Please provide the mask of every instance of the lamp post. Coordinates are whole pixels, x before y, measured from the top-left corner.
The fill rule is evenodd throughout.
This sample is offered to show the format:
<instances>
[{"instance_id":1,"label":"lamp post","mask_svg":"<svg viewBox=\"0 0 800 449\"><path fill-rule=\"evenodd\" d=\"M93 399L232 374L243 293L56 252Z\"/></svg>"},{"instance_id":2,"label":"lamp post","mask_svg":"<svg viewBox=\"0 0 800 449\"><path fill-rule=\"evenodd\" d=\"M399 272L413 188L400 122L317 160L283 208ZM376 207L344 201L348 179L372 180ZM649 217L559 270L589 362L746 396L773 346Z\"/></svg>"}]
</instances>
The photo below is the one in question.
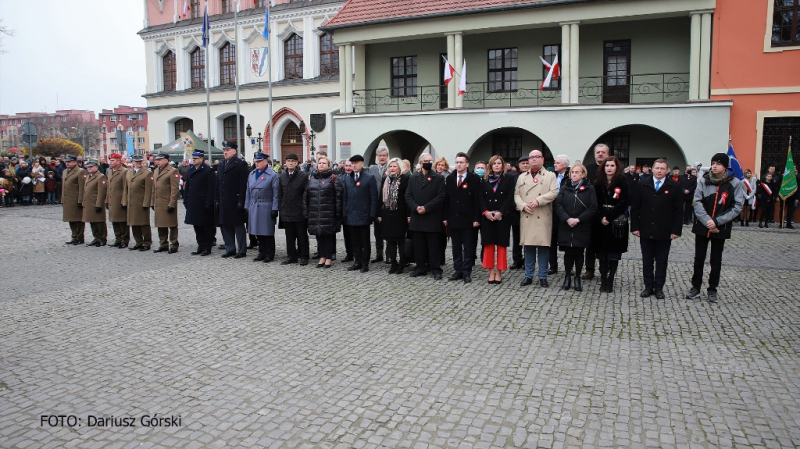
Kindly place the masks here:
<instances>
[{"instance_id":1,"label":"lamp post","mask_svg":"<svg viewBox=\"0 0 800 449\"><path fill-rule=\"evenodd\" d=\"M316 134L313 129L309 129L310 145L310 156L313 161L315 158L315 150L314 141ZM301 133L301 134L305 134L306 130L306 126L305 123L301 121L299 128Z\"/></svg>"},{"instance_id":2,"label":"lamp post","mask_svg":"<svg viewBox=\"0 0 800 449\"><path fill-rule=\"evenodd\" d=\"M246 133L247 137L251 139L251 144L254 145L257 143L259 153L263 152L261 143L263 139L262 140L261 133L257 133L257 138L252 138L252 128L250 124L248 124L246 128Z\"/></svg>"},{"instance_id":3,"label":"lamp post","mask_svg":"<svg viewBox=\"0 0 800 449\"><path fill-rule=\"evenodd\" d=\"M135 116L131 116L131 122L133 126L134 130L135 141L134 144L134 152L139 155L139 151L138 144L139 146L138 137L138 130L137 125L138 121L138 117L134 115Z\"/></svg>"}]
</instances>

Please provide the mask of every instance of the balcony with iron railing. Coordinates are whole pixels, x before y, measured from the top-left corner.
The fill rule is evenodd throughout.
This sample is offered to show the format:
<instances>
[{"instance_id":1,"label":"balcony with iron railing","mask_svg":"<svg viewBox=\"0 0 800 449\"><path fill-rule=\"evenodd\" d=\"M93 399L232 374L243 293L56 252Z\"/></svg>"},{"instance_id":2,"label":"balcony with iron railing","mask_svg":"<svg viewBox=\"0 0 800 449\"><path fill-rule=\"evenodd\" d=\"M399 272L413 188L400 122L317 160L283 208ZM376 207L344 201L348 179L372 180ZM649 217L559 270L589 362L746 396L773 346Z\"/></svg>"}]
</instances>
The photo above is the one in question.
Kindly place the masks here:
<instances>
[{"instance_id":1,"label":"balcony with iron railing","mask_svg":"<svg viewBox=\"0 0 800 449\"><path fill-rule=\"evenodd\" d=\"M579 77L579 105L618 104L673 103L687 102L689 98L689 73L651 73L622 76L593 76ZM428 85L402 89L388 88L353 90L353 113L360 114L399 112L429 111L447 108L447 91L444 85ZM489 89L489 82L468 82L466 91L462 99L463 108L497 108L558 106L562 104L561 88L550 88L540 89L543 80L516 80L509 90L494 91ZM411 90L412 95L395 95L399 90L406 94Z\"/></svg>"}]
</instances>

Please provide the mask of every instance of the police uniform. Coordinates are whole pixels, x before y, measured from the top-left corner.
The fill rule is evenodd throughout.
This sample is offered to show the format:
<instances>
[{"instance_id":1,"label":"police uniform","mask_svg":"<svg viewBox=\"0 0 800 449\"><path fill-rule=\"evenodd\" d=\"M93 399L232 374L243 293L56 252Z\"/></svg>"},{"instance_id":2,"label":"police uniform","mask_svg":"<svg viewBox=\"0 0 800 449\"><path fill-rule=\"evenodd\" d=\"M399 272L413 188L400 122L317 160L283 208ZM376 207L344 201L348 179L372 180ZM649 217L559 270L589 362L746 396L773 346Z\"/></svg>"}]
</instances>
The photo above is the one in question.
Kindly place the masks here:
<instances>
[{"instance_id":1,"label":"police uniform","mask_svg":"<svg viewBox=\"0 0 800 449\"><path fill-rule=\"evenodd\" d=\"M65 243L75 245L84 243L84 239L85 225L83 221L82 205L85 180L88 175L85 171L76 165L72 168L65 169L62 175L62 193L61 197L62 207L62 221L69 223L71 234L71 240ZM72 156L66 156L65 162L76 162L76 158Z\"/></svg>"},{"instance_id":2,"label":"police uniform","mask_svg":"<svg viewBox=\"0 0 800 449\"><path fill-rule=\"evenodd\" d=\"M144 164L140 170L133 169L127 172L123 196L123 204L126 208L126 222L130 227L135 243L131 250L145 251L150 249L152 242L152 238L150 222L150 207L152 199L152 190L153 186L152 173ZM131 158L132 162L140 162L144 159L138 155Z\"/></svg>"},{"instance_id":3,"label":"police uniform","mask_svg":"<svg viewBox=\"0 0 800 449\"><path fill-rule=\"evenodd\" d=\"M159 235L159 248L152 251L157 252L167 251L171 254L177 252L179 244L178 239L177 200L178 199L180 174L174 167L167 165L163 168L156 168L152 175L153 185L153 192L151 200L151 206L155 213L154 223ZM161 153L155 159L169 159L168 155Z\"/></svg>"},{"instance_id":4,"label":"police uniform","mask_svg":"<svg viewBox=\"0 0 800 449\"><path fill-rule=\"evenodd\" d=\"M122 204L125 202L123 196L127 179L127 172L124 166L120 165L116 170L110 168L106 171L107 181L107 189L106 206L109 212L109 220L112 224L115 240L110 246L117 248L127 248L130 240L130 233L127 221L127 214L126 207ZM121 155L117 153L111 153L109 159L121 159Z\"/></svg>"},{"instance_id":5,"label":"police uniform","mask_svg":"<svg viewBox=\"0 0 800 449\"><path fill-rule=\"evenodd\" d=\"M105 246L107 241L107 235L106 216L104 208L106 202L107 188L107 178L98 170L93 173L86 174L85 183L83 191L83 212L82 217L84 222L90 224L93 240L86 246ZM89 167L98 165L96 161L90 160L84 164Z\"/></svg>"},{"instance_id":6,"label":"police uniform","mask_svg":"<svg viewBox=\"0 0 800 449\"><path fill-rule=\"evenodd\" d=\"M259 253L255 260L267 263L273 260L275 255L275 227L279 206L278 196L279 192L279 179L277 175L269 164L269 159L264 153L257 153L254 158L256 162L266 159L267 163L264 172L254 169L248 177L247 189L245 199L245 205L248 211L248 229L250 233L257 236Z\"/></svg>"},{"instance_id":7,"label":"police uniform","mask_svg":"<svg viewBox=\"0 0 800 449\"><path fill-rule=\"evenodd\" d=\"M211 168L203 161L199 166L191 165L186 173L185 178L183 201L186 211L184 223L194 226L198 248L190 254L206 256L210 255L216 233L216 227L214 221L214 208L215 174ZM193 159L198 158L204 160L206 154L202 151L197 151L191 154Z\"/></svg>"}]
</instances>

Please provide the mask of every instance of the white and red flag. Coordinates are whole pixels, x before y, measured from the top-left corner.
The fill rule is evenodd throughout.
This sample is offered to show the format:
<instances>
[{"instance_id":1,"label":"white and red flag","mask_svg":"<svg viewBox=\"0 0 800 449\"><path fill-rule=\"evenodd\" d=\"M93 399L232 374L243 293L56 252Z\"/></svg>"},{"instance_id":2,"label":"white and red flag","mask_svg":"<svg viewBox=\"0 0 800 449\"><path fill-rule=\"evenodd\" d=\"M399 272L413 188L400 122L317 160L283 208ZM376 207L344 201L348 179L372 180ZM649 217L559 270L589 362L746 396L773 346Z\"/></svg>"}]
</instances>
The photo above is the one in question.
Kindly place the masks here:
<instances>
[{"instance_id":1,"label":"white and red flag","mask_svg":"<svg viewBox=\"0 0 800 449\"><path fill-rule=\"evenodd\" d=\"M185 19L191 10L189 5L188 0L184 0L183 14L182 14Z\"/></svg>"},{"instance_id":2,"label":"white and red flag","mask_svg":"<svg viewBox=\"0 0 800 449\"><path fill-rule=\"evenodd\" d=\"M560 65L558 60L558 56L556 53L552 64L547 62L541 56L540 59L544 66L548 69L548 73L547 77L543 81L540 90L550 87L552 80L560 78Z\"/></svg>"},{"instance_id":3,"label":"white and red flag","mask_svg":"<svg viewBox=\"0 0 800 449\"><path fill-rule=\"evenodd\" d=\"M460 81L458 91L458 96L462 95L467 92L466 91L466 60L464 59L462 67L462 71L460 74Z\"/></svg>"},{"instance_id":4,"label":"white and red flag","mask_svg":"<svg viewBox=\"0 0 800 449\"><path fill-rule=\"evenodd\" d=\"M444 80L443 80L446 86L452 81L455 71L453 67L446 58L447 57L442 56L442 57L444 61Z\"/></svg>"}]
</instances>

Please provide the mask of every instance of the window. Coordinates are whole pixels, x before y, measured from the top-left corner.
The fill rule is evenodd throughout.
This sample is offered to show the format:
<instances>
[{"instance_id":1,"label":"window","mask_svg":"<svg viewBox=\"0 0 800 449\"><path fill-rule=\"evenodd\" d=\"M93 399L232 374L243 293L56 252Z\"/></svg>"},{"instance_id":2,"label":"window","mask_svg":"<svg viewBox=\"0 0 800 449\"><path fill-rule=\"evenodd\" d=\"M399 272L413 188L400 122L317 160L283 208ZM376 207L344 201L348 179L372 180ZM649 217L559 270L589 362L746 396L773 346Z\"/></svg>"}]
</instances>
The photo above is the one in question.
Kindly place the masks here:
<instances>
[{"instance_id":1,"label":"window","mask_svg":"<svg viewBox=\"0 0 800 449\"><path fill-rule=\"evenodd\" d=\"M66 116L62 116L61 119L62 122L66 122L67 121L67 117Z\"/></svg>"},{"instance_id":2,"label":"window","mask_svg":"<svg viewBox=\"0 0 800 449\"><path fill-rule=\"evenodd\" d=\"M180 138L180 134L189 130L193 130L193 120L186 118L178 120L174 123L174 133L175 139Z\"/></svg>"},{"instance_id":3,"label":"window","mask_svg":"<svg viewBox=\"0 0 800 449\"><path fill-rule=\"evenodd\" d=\"M138 120L142 120L144 119L144 115L143 114L139 114L138 116Z\"/></svg>"},{"instance_id":4,"label":"window","mask_svg":"<svg viewBox=\"0 0 800 449\"><path fill-rule=\"evenodd\" d=\"M259 8L266 8L266 4L267 0L256 0L256 7Z\"/></svg>"},{"instance_id":5,"label":"window","mask_svg":"<svg viewBox=\"0 0 800 449\"><path fill-rule=\"evenodd\" d=\"M145 143L145 139L143 137L139 137L138 139L138 143L141 144Z\"/></svg>"},{"instance_id":6,"label":"window","mask_svg":"<svg viewBox=\"0 0 800 449\"><path fill-rule=\"evenodd\" d=\"M630 133L626 132L610 132L601 136L591 147L593 149L596 144L604 143L608 145L610 150L609 155L617 157L621 162L623 168L627 167L630 163Z\"/></svg>"},{"instance_id":7,"label":"window","mask_svg":"<svg viewBox=\"0 0 800 449\"><path fill-rule=\"evenodd\" d=\"M488 89L490 92L513 91L517 91L517 83L518 75L517 71L518 65L518 57L517 48L501 49L489 50L488 55Z\"/></svg>"},{"instance_id":8,"label":"window","mask_svg":"<svg viewBox=\"0 0 800 449\"><path fill-rule=\"evenodd\" d=\"M222 12L223 14L232 12L231 6L232 4L232 0L221 0Z\"/></svg>"},{"instance_id":9,"label":"window","mask_svg":"<svg viewBox=\"0 0 800 449\"><path fill-rule=\"evenodd\" d=\"M111 144L113 145L117 144L117 138L111 138L110 141Z\"/></svg>"},{"instance_id":10,"label":"window","mask_svg":"<svg viewBox=\"0 0 800 449\"><path fill-rule=\"evenodd\" d=\"M230 85L235 83L235 46L228 41L220 50L220 85Z\"/></svg>"},{"instance_id":11,"label":"window","mask_svg":"<svg viewBox=\"0 0 800 449\"><path fill-rule=\"evenodd\" d=\"M176 60L174 52L169 51L162 59L163 61L163 91L176 91ZM112 116L112 121L114 121L114 116Z\"/></svg>"},{"instance_id":12,"label":"window","mask_svg":"<svg viewBox=\"0 0 800 449\"><path fill-rule=\"evenodd\" d=\"M1 120L0 123L0 125L5 126L6 124L6 120Z\"/></svg>"},{"instance_id":13,"label":"window","mask_svg":"<svg viewBox=\"0 0 800 449\"><path fill-rule=\"evenodd\" d=\"M205 86L205 51L201 48L197 47L191 54L191 88L201 88ZM141 113L139 118L142 119Z\"/></svg>"},{"instance_id":14,"label":"window","mask_svg":"<svg viewBox=\"0 0 800 449\"><path fill-rule=\"evenodd\" d=\"M395 57L391 58L392 72L392 88L391 95L395 97L414 96L417 92L417 56L407 56L405 57Z\"/></svg>"},{"instance_id":15,"label":"window","mask_svg":"<svg viewBox=\"0 0 800 449\"><path fill-rule=\"evenodd\" d=\"M772 30L772 46L800 45L800 26L798 25L800 13L800 0L774 0L774 6Z\"/></svg>"},{"instance_id":16,"label":"window","mask_svg":"<svg viewBox=\"0 0 800 449\"><path fill-rule=\"evenodd\" d=\"M143 126L139 126L138 129L139 132L143 132L145 131L145 127Z\"/></svg>"},{"instance_id":17,"label":"window","mask_svg":"<svg viewBox=\"0 0 800 449\"><path fill-rule=\"evenodd\" d=\"M111 116L110 118L111 122L116 122L116 116Z\"/></svg>"},{"instance_id":18,"label":"window","mask_svg":"<svg viewBox=\"0 0 800 449\"><path fill-rule=\"evenodd\" d=\"M107 117L105 116L103 116L103 122L106 122L107 120L106 121Z\"/></svg>"},{"instance_id":19,"label":"window","mask_svg":"<svg viewBox=\"0 0 800 449\"><path fill-rule=\"evenodd\" d=\"M492 148L493 154L497 154L503 157L504 160L514 163L516 161L523 155L522 144L522 135L518 134L494 134L492 140Z\"/></svg>"},{"instance_id":20,"label":"window","mask_svg":"<svg viewBox=\"0 0 800 449\"><path fill-rule=\"evenodd\" d=\"M551 64L552 64L557 55L560 63L561 60L560 45L545 45L543 48L544 60ZM545 89L552 90L560 90L561 88L560 79L552 79L550 85L551 86ZM549 69L543 65L543 70L542 79L545 80L549 72Z\"/></svg>"},{"instance_id":21,"label":"window","mask_svg":"<svg viewBox=\"0 0 800 449\"><path fill-rule=\"evenodd\" d=\"M767 169L771 165L776 165L776 173L782 174L785 168L787 157L787 150L789 143L791 137L793 149L797 148L796 142L800 142L800 117L764 117L763 128L761 162L762 178ZM793 151L794 162L797 167L797 151Z\"/></svg>"},{"instance_id":22,"label":"window","mask_svg":"<svg viewBox=\"0 0 800 449\"><path fill-rule=\"evenodd\" d=\"M339 54L338 47L333 42L333 35L326 33L320 37L320 75L335 75L339 73Z\"/></svg>"},{"instance_id":23,"label":"window","mask_svg":"<svg viewBox=\"0 0 800 449\"><path fill-rule=\"evenodd\" d=\"M102 129L102 133L106 133L107 131L107 130L105 126L103 126Z\"/></svg>"},{"instance_id":24,"label":"window","mask_svg":"<svg viewBox=\"0 0 800 449\"><path fill-rule=\"evenodd\" d=\"M134 130L134 128L132 127L127 127L127 132L131 132L131 134Z\"/></svg>"},{"instance_id":25,"label":"window","mask_svg":"<svg viewBox=\"0 0 800 449\"><path fill-rule=\"evenodd\" d=\"M191 17L194 18L198 18L202 17L202 14L200 6L200 0L191 0Z\"/></svg>"},{"instance_id":26,"label":"window","mask_svg":"<svg viewBox=\"0 0 800 449\"><path fill-rule=\"evenodd\" d=\"M237 142L236 119L236 115L232 115L223 120L223 139L232 141ZM240 116L240 131L239 135L241 136L242 140L240 140L238 145L240 149L245 149L244 140L246 138L244 124L244 116Z\"/></svg>"},{"instance_id":27,"label":"window","mask_svg":"<svg viewBox=\"0 0 800 449\"><path fill-rule=\"evenodd\" d=\"M284 43L284 55L285 77L287 79L303 79L303 38L293 33Z\"/></svg>"}]
</instances>

